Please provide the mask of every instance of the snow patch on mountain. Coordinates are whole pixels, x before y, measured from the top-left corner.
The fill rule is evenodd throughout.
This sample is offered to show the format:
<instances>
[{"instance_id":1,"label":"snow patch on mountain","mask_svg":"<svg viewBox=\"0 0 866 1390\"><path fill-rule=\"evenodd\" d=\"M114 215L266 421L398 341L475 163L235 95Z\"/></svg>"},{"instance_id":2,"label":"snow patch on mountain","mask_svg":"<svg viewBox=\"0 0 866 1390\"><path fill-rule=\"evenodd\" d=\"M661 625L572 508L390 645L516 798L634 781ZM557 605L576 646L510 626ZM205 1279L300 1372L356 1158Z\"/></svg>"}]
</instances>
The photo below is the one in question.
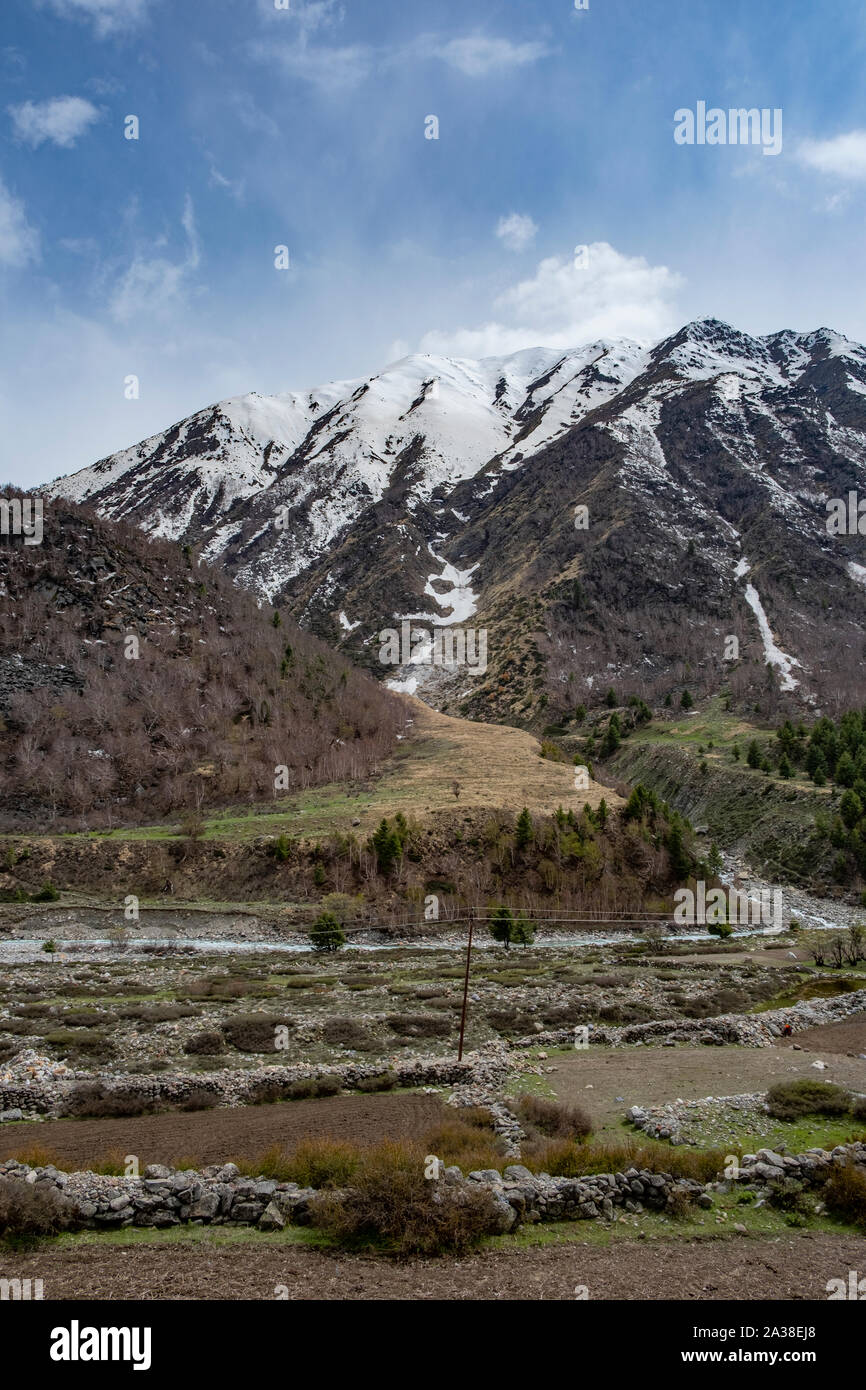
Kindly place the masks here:
<instances>
[{"instance_id":1,"label":"snow patch on mountain","mask_svg":"<svg viewBox=\"0 0 866 1390\"><path fill-rule=\"evenodd\" d=\"M791 691L797 688L800 683L791 675L794 667L802 668L800 661L782 651L775 642L769 622L757 591L752 583L746 585L745 596L747 602L755 614L761 635L766 662L777 668L781 677L781 690Z\"/></svg>"}]
</instances>

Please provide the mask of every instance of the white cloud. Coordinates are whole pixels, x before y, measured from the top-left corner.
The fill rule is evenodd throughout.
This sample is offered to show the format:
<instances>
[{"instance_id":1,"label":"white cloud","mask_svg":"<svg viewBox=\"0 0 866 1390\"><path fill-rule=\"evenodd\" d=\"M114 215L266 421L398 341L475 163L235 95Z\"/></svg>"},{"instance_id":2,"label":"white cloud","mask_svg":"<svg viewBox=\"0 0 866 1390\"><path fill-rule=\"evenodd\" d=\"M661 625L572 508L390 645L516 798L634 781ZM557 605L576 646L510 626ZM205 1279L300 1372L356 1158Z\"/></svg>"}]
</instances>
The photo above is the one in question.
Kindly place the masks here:
<instances>
[{"instance_id":1,"label":"white cloud","mask_svg":"<svg viewBox=\"0 0 866 1390\"><path fill-rule=\"evenodd\" d=\"M428 51L466 76L481 77L498 74L533 63L550 54L552 50L547 45L540 42L515 43L504 38L475 34L445 42L433 41ZM420 40L421 45L428 41Z\"/></svg>"},{"instance_id":2,"label":"white cloud","mask_svg":"<svg viewBox=\"0 0 866 1390\"><path fill-rule=\"evenodd\" d=\"M846 208L850 201L851 195L848 189L847 188L828 196L824 203L824 211L833 214L841 213Z\"/></svg>"},{"instance_id":3,"label":"white cloud","mask_svg":"<svg viewBox=\"0 0 866 1390\"><path fill-rule=\"evenodd\" d=\"M478 78L499 75L537 61L554 50L540 42L514 43L508 39L477 34L445 40L434 34L424 34L407 45L396 44L377 47L367 44L341 46L309 45L308 36L315 28L343 19L342 9L334 13L333 0L304 4L296 15L299 31L296 39L286 43L252 41L248 50L254 59L276 62L289 76L311 83L327 93L355 87L377 70L405 66L408 59L438 59L467 77ZM290 12L276 12L287 18Z\"/></svg>"},{"instance_id":4,"label":"white cloud","mask_svg":"<svg viewBox=\"0 0 866 1390\"><path fill-rule=\"evenodd\" d=\"M557 348L575 347L598 338L621 336L653 341L672 331L678 321L674 297L684 280L665 266L651 266L644 258L622 255L606 242L590 244L584 257L542 259L533 277L518 283L497 297L493 305L498 317L477 327L427 333L420 344L421 351L477 357L501 355L539 345Z\"/></svg>"},{"instance_id":5,"label":"white cloud","mask_svg":"<svg viewBox=\"0 0 866 1390\"><path fill-rule=\"evenodd\" d=\"M53 12L64 18L88 20L93 24L96 36L102 38L133 28L145 18L149 0L33 0L37 8L43 8L47 2Z\"/></svg>"},{"instance_id":6,"label":"white cloud","mask_svg":"<svg viewBox=\"0 0 866 1390\"><path fill-rule=\"evenodd\" d=\"M209 183L211 187L220 188L228 192L236 202L243 203L245 191L245 179L232 180L222 174L211 158L209 172Z\"/></svg>"},{"instance_id":7,"label":"white cloud","mask_svg":"<svg viewBox=\"0 0 866 1390\"><path fill-rule=\"evenodd\" d=\"M515 212L501 218L495 230L496 235L508 249L517 252L523 251L533 242L538 231L538 226L530 216L519 214Z\"/></svg>"},{"instance_id":8,"label":"white cloud","mask_svg":"<svg viewBox=\"0 0 866 1390\"><path fill-rule=\"evenodd\" d=\"M84 98L63 96L36 103L31 101L7 108L12 117L16 136L36 148L47 140L63 148L71 148L79 137L102 116L98 108Z\"/></svg>"},{"instance_id":9,"label":"white cloud","mask_svg":"<svg viewBox=\"0 0 866 1390\"><path fill-rule=\"evenodd\" d=\"M163 318L169 313L182 307L187 297L190 273L199 267L201 258L199 241L191 197L186 195L181 222L187 237L187 253L182 261L172 261L163 256L151 257L136 255L128 268L120 278L109 301L109 314L118 323L142 322L154 318Z\"/></svg>"},{"instance_id":10,"label":"white cloud","mask_svg":"<svg viewBox=\"0 0 866 1390\"><path fill-rule=\"evenodd\" d=\"M258 0L259 11L265 19L274 19L285 24L289 22L296 22L303 36L320 28L342 21L345 11L337 4L337 0L290 0L290 7L286 9L277 9L274 4L274 0Z\"/></svg>"},{"instance_id":11,"label":"white cloud","mask_svg":"<svg viewBox=\"0 0 866 1390\"><path fill-rule=\"evenodd\" d=\"M304 44L263 42L255 41L250 46L250 54L255 59L275 62L287 76L307 82L325 92L332 93L354 87L366 78L372 70L375 52L366 45L354 45L342 47L311 47Z\"/></svg>"},{"instance_id":12,"label":"white cloud","mask_svg":"<svg viewBox=\"0 0 866 1390\"><path fill-rule=\"evenodd\" d=\"M38 258L39 250L38 233L30 225L27 220L23 203L12 195L0 178L0 265L16 268L23 267L29 262Z\"/></svg>"},{"instance_id":13,"label":"white cloud","mask_svg":"<svg viewBox=\"0 0 866 1390\"><path fill-rule=\"evenodd\" d=\"M866 130L855 130L824 141L805 141L799 148L799 157L802 162L824 173L851 180L866 180Z\"/></svg>"}]
</instances>

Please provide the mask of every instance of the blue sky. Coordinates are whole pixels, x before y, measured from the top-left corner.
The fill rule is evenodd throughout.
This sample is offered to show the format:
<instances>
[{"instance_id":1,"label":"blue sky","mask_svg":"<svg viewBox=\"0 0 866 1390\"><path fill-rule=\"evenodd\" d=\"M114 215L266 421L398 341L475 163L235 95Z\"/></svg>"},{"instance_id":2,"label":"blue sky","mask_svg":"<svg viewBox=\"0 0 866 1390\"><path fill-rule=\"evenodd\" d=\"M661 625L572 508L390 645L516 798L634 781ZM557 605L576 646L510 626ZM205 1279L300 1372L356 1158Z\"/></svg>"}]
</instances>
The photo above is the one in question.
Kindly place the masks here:
<instances>
[{"instance_id":1,"label":"blue sky","mask_svg":"<svg viewBox=\"0 0 866 1390\"><path fill-rule=\"evenodd\" d=\"M861 0L787 0L594 0L580 13L569 0L294 0L282 11L270 0L4 0L0 29L0 477L32 486L137 441L221 397L250 390L269 393L372 372L411 350L487 355L542 343L558 347L613 333L653 339L702 314L715 314L752 333L829 326L866 341L866 116L863 80L866 16ZM784 146L776 157L754 145L676 145L673 113L701 102L713 106L782 109ZM139 140L123 138L128 115L139 117ZM278 245L289 247L290 270L273 265ZM425 139L425 119L438 117L439 140ZM124 382L139 377L139 399L126 399ZM577 245L590 247L586 265L575 262Z\"/></svg>"}]
</instances>

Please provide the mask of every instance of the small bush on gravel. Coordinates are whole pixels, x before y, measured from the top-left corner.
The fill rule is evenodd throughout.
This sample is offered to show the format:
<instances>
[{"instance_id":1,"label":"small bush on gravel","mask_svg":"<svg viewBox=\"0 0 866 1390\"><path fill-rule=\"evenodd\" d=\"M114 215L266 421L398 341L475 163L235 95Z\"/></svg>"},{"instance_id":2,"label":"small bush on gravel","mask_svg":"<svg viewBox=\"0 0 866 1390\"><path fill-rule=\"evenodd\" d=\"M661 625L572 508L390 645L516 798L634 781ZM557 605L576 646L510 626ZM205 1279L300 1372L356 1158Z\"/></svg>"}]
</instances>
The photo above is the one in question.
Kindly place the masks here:
<instances>
[{"instance_id":1,"label":"small bush on gravel","mask_svg":"<svg viewBox=\"0 0 866 1390\"><path fill-rule=\"evenodd\" d=\"M188 1055L199 1055L211 1056L224 1052L224 1039L220 1033L212 1031L192 1035L184 1044L184 1052Z\"/></svg>"},{"instance_id":2,"label":"small bush on gravel","mask_svg":"<svg viewBox=\"0 0 866 1390\"><path fill-rule=\"evenodd\" d=\"M778 1083L770 1088L767 1094L767 1104L769 1112L773 1117L784 1120L794 1120L811 1115L834 1117L847 1115L851 1102L850 1092L839 1086L806 1077L792 1081Z\"/></svg>"},{"instance_id":3,"label":"small bush on gravel","mask_svg":"<svg viewBox=\"0 0 866 1390\"><path fill-rule=\"evenodd\" d=\"M115 1016L105 1012L84 1009L86 1010L71 1010L61 1015L58 1021L63 1027L78 1028L95 1028L101 1025L116 1022Z\"/></svg>"},{"instance_id":4,"label":"small bush on gravel","mask_svg":"<svg viewBox=\"0 0 866 1390\"><path fill-rule=\"evenodd\" d=\"M101 1060L108 1060L116 1054L116 1049L111 1041L98 1031L83 1029L77 1032L63 1029L58 1029L45 1034L45 1041L60 1052L65 1057L73 1059L78 1055L89 1058L97 1057Z\"/></svg>"},{"instance_id":5,"label":"small bush on gravel","mask_svg":"<svg viewBox=\"0 0 866 1390\"><path fill-rule=\"evenodd\" d=\"M529 1094L524 1094L517 1098L516 1107L518 1115L525 1125L548 1138L557 1138L583 1140L592 1132L592 1121L588 1114L578 1106L567 1106Z\"/></svg>"},{"instance_id":6,"label":"small bush on gravel","mask_svg":"<svg viewBox=\"0 0 866 1390\"><path fill-rule=\"evenodd\" d=\"M363 1051L375 1049L376 1045L367 1030L352 1018L345 1016L334 1016L325 1022L322 1031L323 1040L330 1044Z\"/></svg>"},{"instance_id":7,"label":"small bush on gravel","mask_svg":"<svg viewBox=\"0 0 866 1390\"><path fill-rule=\"evenodd\" d=\"M195 1017L199 1011L188 1005L173 1003L165 1003L153 1005L133 1005L120 1010L120 1017L150 1023L160 1023L174 1021L188 1017Z\"/></svg>"},{"instance_id":8,"label":"small bush on gravel","mask_svg":"<svg viewBox=\"0 0 866 1390\"><path fill-rule=\"evenodd\" d=\"M486 1015L487 1020L497 1032L510 1036L523 1036L531 1033L533 1029L534 1017L528 1013L521 1013L517 1008L502 1008L489 1011ZM560 1021L558 1015L555 1023L550 1026L558 1026ZM564 1024L570 1023L570 1013L568 1018L563 1020Z\"/></svg>"},{"instance_id":9,"label":"small bush on gravel","mask_svg":"<svg viewBox=\"0 0 866 1390\"><path fill-rule=\"evenodd\" d=\"M10 1035L23 1037L30 1036L37 1036L42 1034L44 1026L40 1021L20 1017L0 1020L0 1030Z\"/></svg>"},{"instance_id":10,"label":"small bush on gravel","mask_svg":"<svg viewBox=\"0 0 866 1390\"><path fill-rule=\"evenodd\" d=\"M229 1018L219 1026L231 1045L240 1051L250 1053L271 1053L276 1051L276 1028L281 1025L292 1029L295 1023L281 1016L261 1013L235 1015Z\"/></svg>"},{"instance_id":11,"label":"small bush on gravel","mask_svg":"<svg viewBox=\"0 0 866 1390\"><path fill-rule=\"evenodd\" d=\"M845 1222L866 1229L866 1173L849 1161L844 1165L835 1168L823 1189L823 1197L828 1210Z\"/></svg>"},{"instance_id":12,"label":"small bush on gravel","mask_svg":"<svg viewBox=\"0 0 866 1390\"><path fill-rule=\"evenodd\" d=\"M8 1249L25 1249L68 1228L72 1224L71 1205L54 1187L44 1183L30 1184L8 1176L0 1180L0 1244Z\"/></svg>"},{"instance_id":13,"label":"small bush on gravel","mask_svg":"<svg viewBox=\"0 0 866 1390\"><path fill-rule=\"evenodd\" d=\"M350 1190L342 1194L323 1195L313 1202L312 1223L326 1232L339 1247L351 1250L366 1250L402 1256L462 1255L485 1236L498 1229L498 1211L490 1191L480 1186L453 1187L446 1183L428 1181L424 1176L424 1153L395 1143L385 1143L365 1155L359 1169L354 1173Z\"/></svg>"},{"instance_id":14,"label":"small bush on gravel","mask_svg":"<svg viewBox=\"0 0 866 1390\"><path fill-rule=\"evenodd\" d=\"M258 978L236 975L211 977L193 981L184 992L190 1000L212 999L226 1002L245 997L266 997L276 992L276 987L268 981Z\"/></svg>"},{"instance_id":15,"label":"small bush on gravel","mask_svg":"<svg viewBox=\"0 0 866 1390\"><path fill-rule=\"evenodd\" d=\"M446 1036L452 1031L453 1021L440 1015L417 1014L389 1015L386 1020L389 1027L401 1037L412 1038L421 1038Z\"/></svg>"}]
</instances>

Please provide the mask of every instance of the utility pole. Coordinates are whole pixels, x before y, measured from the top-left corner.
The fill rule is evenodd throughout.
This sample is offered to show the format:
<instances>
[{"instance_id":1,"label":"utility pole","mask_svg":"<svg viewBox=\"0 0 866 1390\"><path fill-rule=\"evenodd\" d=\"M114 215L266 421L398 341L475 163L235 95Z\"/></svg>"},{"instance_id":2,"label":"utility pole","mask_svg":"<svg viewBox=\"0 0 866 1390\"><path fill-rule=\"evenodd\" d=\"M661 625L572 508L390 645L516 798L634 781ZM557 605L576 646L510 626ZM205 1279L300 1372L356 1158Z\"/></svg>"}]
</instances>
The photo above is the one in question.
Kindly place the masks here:
<instances>
[{"instance_id":1,"label":"utility pole","mask_svg":"<svg viewBox=\"0 0 866 1390\"><path fill-rule=\"evenodd\" d=\"M474 919L474 909L469 908L469 931L467 947L463 998L459 1044L458 1061L462 1061L467 1007L469 981Z\"/></svg>"}]
</instances>

